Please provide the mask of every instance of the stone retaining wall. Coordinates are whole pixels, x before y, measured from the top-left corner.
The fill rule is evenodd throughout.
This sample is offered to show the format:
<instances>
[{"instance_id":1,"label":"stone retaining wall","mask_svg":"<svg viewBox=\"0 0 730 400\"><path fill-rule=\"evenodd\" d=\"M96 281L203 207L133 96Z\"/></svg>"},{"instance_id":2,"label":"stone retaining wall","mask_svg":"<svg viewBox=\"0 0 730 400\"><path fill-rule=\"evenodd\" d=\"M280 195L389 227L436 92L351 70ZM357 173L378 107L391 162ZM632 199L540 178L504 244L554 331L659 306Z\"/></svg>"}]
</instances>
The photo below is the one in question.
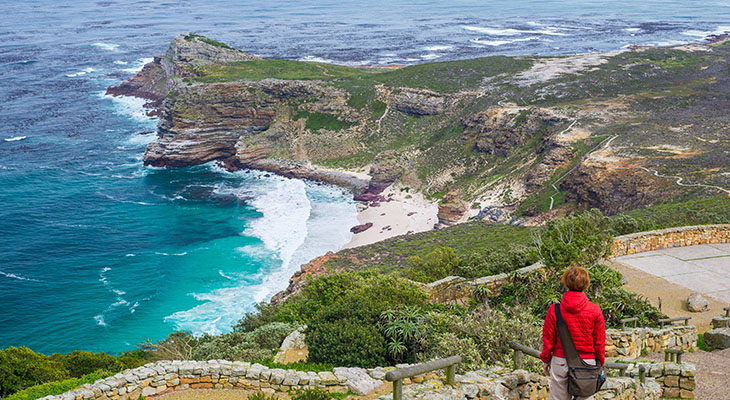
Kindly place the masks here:
<instances>
[{"instance_id":1,"label":"stone retaining wall","mask_svg":"<svg viewBox=\"0 0 730 400\"><path fill-rule=\"evenodd\" d=\"M607 329L606 334L606 357L639 358L644 350L648 352L660 352L666 349L675 349L688 351L697 347L698 331L696 326L675 325L662 328L632 328L624 330L612 329Z\"/></svg>"},{"instance_id":2,"label":"stone retaining wall","mask_svg":"<svg viewBox=\"0 0 730 400\"><path fill-rule=\"evenodd\" d=\"M450 276L426 285L422 284L428 295L431 302L443 304L466 304L473 296L474 290L481 286L487 287L492 293L497 290L507 283L509 276L508 272L500 274L473 279L469 279L457 276ZM536 264L521 268L513 272L519 274L526 274L544 267L543 263L534 263Z\"/></svg>"},{"instance_id":3,"label":"stone retaining wall","mask_svg":"<svg viewBox=\"0 0 730 400\"><path fill-rule=\"evenodd\" d=\"M330 392L345 393L349 391L360 395L371 394L384 383L385 373L394 367L368 369L356 368L335 368L334 372L306 372L291 370L273 369L257 364L219 360L205 361L162 361L126 371L81 387L61 395L44 397L45 400L137 400L140 396L151 397L177 390L218 388L259 390L270 394L308 388L319 388ZM521 370L512 370L497 367L487 370L472 371L456 377L457 385L453 387L443 384L443 370L405 380L403 393L406 399L455 400L480 399L525 399L538 400L547 399L549 392L549 379L543 375ZM694 379L696 371L693 364L655 363L645 363L645 382L640 382L638 376L641 363L631 364L624 377L609 377L603 389L596 395L596 399L616 399L655 400L662 396L689 398L694 396ZM392 394L381 396L381 400L392 399Z\"/></svg>"},{"instance_id":4,"label":"stone retaining wall","mask_svg":"<svg viewBox=\"0 0 730 400\"><path fill-rule=\"evenodd\" d=\"M612 256L616 257L626 255L667 248L706 244L730 243L730 224L722 224L718 225L706 225L690 226L643 232L615 237L612 249Z\"/></svg>"}]
</instances>

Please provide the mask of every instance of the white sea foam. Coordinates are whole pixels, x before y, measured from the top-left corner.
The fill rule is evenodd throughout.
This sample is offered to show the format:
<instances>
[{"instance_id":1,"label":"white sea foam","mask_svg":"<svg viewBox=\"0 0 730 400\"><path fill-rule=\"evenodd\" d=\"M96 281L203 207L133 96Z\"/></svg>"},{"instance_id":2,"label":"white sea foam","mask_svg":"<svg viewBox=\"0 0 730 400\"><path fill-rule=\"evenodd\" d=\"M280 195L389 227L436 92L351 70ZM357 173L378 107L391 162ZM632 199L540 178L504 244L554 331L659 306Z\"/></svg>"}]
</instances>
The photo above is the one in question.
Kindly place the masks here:
<instances>
[{"instance_id":1,"label":"white sea foam","mask_svg":"<svg viewBox=\"0 0 730 400\"><path fill-rule=\"evenodd\" d=\"M515 36L523 34L535 34L555 36L565 36L568 34L558 31L562 28L548 27L543 29L529 30L525 30L509 28L492 28L488 27L466 26L462 26L463 29L486 34L492 36Z\"/></svg>"},{"instance_id":2,"label":"white sea foam","mask_svg":"<svg viewBox=\"0 0 730 400\"><path fill-rule=\"evenodd\" d=\"M74 73L65 75L68 77L76 77L81 76L98 71L94 68L88 67L81 71Z\"/></svg>"},{"instance_id":3,"label":"white sea foam","mask_svg":"<svg viewBox=\"0 0 730 400\"><path fill-rule=\"evenodd\" d=\"M169 256L183 256L188 254L187 252L177 253L171 253L159 252L155 252L156 255Z\"/></svg>"},{"instance_id":4,"label":"white sea foam","mask_svg":"<svg viewBox=\"0 0 730 400\"><path fill-rule=\"evenodd\" d=\"M119 65L127 65L130 64L126 61L119 60L115 60L114 63L114 64Z\"/></svg>"},{"instance_id":5,"label":"white sea foam","mask_svg":"<svg viewBox=\"0 0 730 400\"><path fill-rule=\"evenodd\" d=\"M692 36L700 38L704 38L708 37L712 35L719 35L727 33L730 33L730 26L719 26L713 31L689 30L681 32L682 35L688 36Z\"/></svg>"},{"instance_id":6,"label":"white sea foam","mask_svg":"<svg viewBox=\"0 0 730 400\"><path fill-rule=\"evenodd\" d=\"M625 28L624 31L629 32L640 32L643 30L640 28L636 27L633 27L629 28Z\"/></svg>"},{"instance_id":7,"label":"white sea foam","mask_svg":"<svg viewBox=\"0 0 730 400\"><path fill-rule=\"evenodd\" d=\"M193 298L203 303L191 309L177 312L164 319L179 329L189 330L197 335L205 333L216 334L229 330L253 304L265 300L278 291L286 287L289 277L304 263L331 250L335 251L343 247L351 238L350 227L357 224L356 209L348 194L343 193L340 189L277 176L265 177L263 173L251 172L248 179L256 179L256 184L245 185L238 189L238 196L245 199L263 215L250 223L244 234L261 239L261 245L246 245L235 249L240 253L262 260L259 264L268 266L254 274L237 274L220 270L219 275L230 283L235 281L235 286L216 289L207 293L192 293ZM218 187L217 194L229 196L236 191L234 187ZM209 164L211 169L222 173L231 174L223 171L219 167Z\"/></svg>"},{"instance_id":8,"label":"white sea foam","mask_svg":"<svg viewBox=\"0 0 730 400\"><path fill-rule=\"evenodd\" d=\"M136 255L132 253L128 253L130 254L126 254L125 257L135 257Z\"/></svg>"},{"instance_id":9,"label":"white sea foam","mask_svg":"<svg viewBox=\"0 0 730 400\"><path fill-rule=\"evenodd\" d=\"M135 74L143 69L144 65L145 65L153 61L153 58L140 58L135 61L132 67L122 69L122 71L128 72L134 74Z\"/></svg>"},{"instance_id":10,"label":"white sea foam","mask_svg":"<svg viewBox=\"0 0 730 400\"><path fill-rule=\"evenodd\" d=\"M453 46L443 45L436 45L432 46L428 46L424 48L425 50L433 52L440 51L444 51L453 48Z\"/></svg>"},{"instance_id":11,"label":"white sea foam","mask_svg":"<svg viewBox=\"0 0 730 400\"><path fill-rule=\"evenodd\" d=\"M27 136L16 136L18 137L14 137L6 138L3 140L6 142L11 142L23 140L27 138Z\"/></svg>"},{"instance_id":12,"label":"white sea foam","mask_svg":"<svg viewBox=\"0 0 730 400\"><path fill-rule=\"evenodd\" d=\"M484 40L479 38L470 40L470 42L481 45L490 46L499 46L512 43L529 41L536 40L540 39L536 37L526 37L528 38L523 38L508 40Z\"/></svg>"},{"instance_id":13,"label":"white sea foam","mask_svg":"<svg viewBox=\"0 0 730 400\"><path fill-rule=\"evenodd\" d=\"M38 280L21 276L16 274L3 272L4 271L0 271L0 275L9 278L24 281L39 282Z\"/></svg>"},{"instance_id":14,"label":"white sea foam","mask_svg":"<svg viewBox=\"0 0 730 400\"><path fill-rule=\"evenodd\" d=\"M422 56L420 57L424 60L431 60L436 59L442 56L442 54L433 53L429 53Z\"/></svg>"},{"instance_id":15,"label":"white sea foam","mask_svg":"<svg viewBox=\"0 0 730 400\"><path fill-rule=\"evenodd\" d=\"M92 46L97 47L103 50L110 51L117 51L119 47L119 44L109 43L99 42L97 42L92 44Z\"/></svg>"},{"instance_id":16,"label":"white sea foam","mask_svg":"<svg viewBox=\"0 0 730 400\"><path fill-rule=\"evenodd\" d=\"M349 66L355 66L368 65L372 64L372 60L348 61L338 61L324 58L316 56L307 56L297 59L299 61L322 63Z\"/></svg>"},{"instance_id":17,"label":"white sea foam","mask_svg":"<svg viewBox=\"0 0 730 400\"><path fill-rule=\"evenodd\" d=\"M107 326L106 322L105 324L104 316L101 314L94 316L94 320L95 320L97 325L102 326Z\"/></svg>"},{"instance_id":18,"label":"white sea foam","mask_svg":"<svg viewBox=\"0 0 730 400\"><path fill-rule=\"evenodd\" d=\"M119 96L107 95L105 91L102 91L98 93L99 98L110 100L114 103L114 112L117 114L127 116L139 122L146 122L150 123L149 128L154 130L155 126L153 123L158 119L156 117L147 115L144 105L148 101L145 99L128 96Z\"/></svg>"}]
</instances>

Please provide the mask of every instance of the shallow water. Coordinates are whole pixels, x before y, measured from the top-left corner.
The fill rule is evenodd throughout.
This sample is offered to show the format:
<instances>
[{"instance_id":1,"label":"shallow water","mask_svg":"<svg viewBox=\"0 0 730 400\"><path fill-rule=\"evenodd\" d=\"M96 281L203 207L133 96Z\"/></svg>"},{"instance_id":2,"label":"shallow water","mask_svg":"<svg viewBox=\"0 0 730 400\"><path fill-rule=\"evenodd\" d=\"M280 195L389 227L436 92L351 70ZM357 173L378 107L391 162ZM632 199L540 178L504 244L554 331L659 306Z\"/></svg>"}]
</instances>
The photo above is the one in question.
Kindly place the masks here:
<instances>
[{"instance_id":1,"label":"shallow water","mask_svg":"<svg viewBox=\"0 0 730 400\"><path fill-rule=\"evenodd\" d=\"M355 209L349 195L335 188L251 172L228 173L211 165L169 171L143 168L141 158L146 144L153 139L156 121L145 116L138 99L104 97L105 88L131 76L153 55L163 53L172 37L193 30L262 56L356 64L406 64L499 54L516 55L533 54L560 55L620 49L630 44L673 44L699 40L709 34L730 30L730 13L726 2L668 1L629 2L489 1L369 1L293 1L247 2L235 5L221 1L83 1L68 2L42 1L0 2L0 127L0 345L23 345L48 353L82 349L113 352L130 349L145 339L159 340L175 329L215 333L228 330L253 304L285 286L291 273L309 259L342 246L349 240L349 227L356 224Z\"/></svg>"}]
</instances>

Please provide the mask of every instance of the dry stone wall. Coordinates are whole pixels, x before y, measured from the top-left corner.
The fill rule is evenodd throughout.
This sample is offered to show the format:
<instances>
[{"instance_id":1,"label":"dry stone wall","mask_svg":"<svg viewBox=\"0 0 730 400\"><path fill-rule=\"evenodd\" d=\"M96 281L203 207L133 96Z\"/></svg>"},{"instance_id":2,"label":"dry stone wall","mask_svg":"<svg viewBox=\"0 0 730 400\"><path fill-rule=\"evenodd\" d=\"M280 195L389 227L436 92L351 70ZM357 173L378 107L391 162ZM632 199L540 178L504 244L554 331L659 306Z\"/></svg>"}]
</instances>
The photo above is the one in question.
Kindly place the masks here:
<instances>
[{"instance_id":1,"label":"dry stone wall","mask_svg":"<svg viewBox=\"0 0 730 400\"><path fill-rule=\"evenodd\" d=\"M332 392L343 393L350 392L361 395L371 394L384 383L385 374L394 367L368 369L356 368L335 368L333 372L307 372L269 368L259 364L218 360L205 361L162 361L120 373L58 396L46 396L44 400L136 400L140 396L151 397L177 390L218 388L258 390L271 394L277 391L288 391L311 388L318 388ZM521 370L513 370L496 367L487 370L472 371L456 377L456 386L445 385L440 371L404 380L404 399L453 400L490 399L520 399L543 400L549 397L549 379L543 375ZM694 397L695 378L696 370L694 364L654 363L630 363L624 377L610 377L595 399L614 399L655 400L663 396L689 398ZM639 368L642 364L645 378L642 383L639 378ZM392 394L383 395L379 400L391 400Z\"/></svg>"},{"instance_id":2,"label":"dry stone wall","mask_svg":"<svg viewBox=\"0 0 730 400\"><path fill-rule=\"evenodd\" d=\"M698 331L697 327L692 325L686 326L671 326L664 328L635 328L623 330L611 329L607 329L606 334L606 357L639 358L644 350L648 352L660 352L667 349L674 349L688 351L697 347Z\"/></svg>"},{"instance_id":3,"label":"dry stone wall","mask_svg":"<svg viewBox=\"0 0 730 400\"><path fill-rule=\"evenodd\" d=\"M690 226L637 233L626 235L616 237L612 249L612 255L615 257L643 252L668 248L705 244L730 243L730 224L722 224L718 225L708 225Z\"/></svg>"}]
</instances>

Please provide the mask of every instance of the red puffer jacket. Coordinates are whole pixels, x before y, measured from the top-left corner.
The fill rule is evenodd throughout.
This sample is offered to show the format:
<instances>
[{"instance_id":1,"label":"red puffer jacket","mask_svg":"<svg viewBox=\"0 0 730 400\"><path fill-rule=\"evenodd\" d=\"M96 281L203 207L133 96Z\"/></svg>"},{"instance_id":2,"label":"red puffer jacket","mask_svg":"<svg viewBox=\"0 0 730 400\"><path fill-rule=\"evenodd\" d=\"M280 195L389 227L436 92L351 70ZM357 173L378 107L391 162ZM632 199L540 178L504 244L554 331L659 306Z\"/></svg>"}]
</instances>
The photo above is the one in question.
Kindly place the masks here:
<instances>
[{"instance_id":1,"label":"red puffer jacket","mask_svg":"<svg viewBox=\"0 0 730 400\"><path fill-rule=\"evenodd\" d=\"M563 296L561 307L561 313L568 327L574 343L581 357L587 359L596 359L602 366L605 362L605 321L601 310L596 304L589 302L584 292L567 291ZM553 355L559 357L566 357L557 333L555 312L552 305L548 310L543 329L543 349L540 355L541 360L545 363L549 363Z\"/></svg>"}]
</instances>

